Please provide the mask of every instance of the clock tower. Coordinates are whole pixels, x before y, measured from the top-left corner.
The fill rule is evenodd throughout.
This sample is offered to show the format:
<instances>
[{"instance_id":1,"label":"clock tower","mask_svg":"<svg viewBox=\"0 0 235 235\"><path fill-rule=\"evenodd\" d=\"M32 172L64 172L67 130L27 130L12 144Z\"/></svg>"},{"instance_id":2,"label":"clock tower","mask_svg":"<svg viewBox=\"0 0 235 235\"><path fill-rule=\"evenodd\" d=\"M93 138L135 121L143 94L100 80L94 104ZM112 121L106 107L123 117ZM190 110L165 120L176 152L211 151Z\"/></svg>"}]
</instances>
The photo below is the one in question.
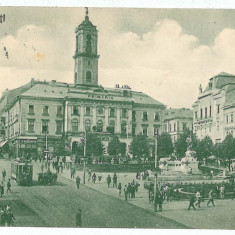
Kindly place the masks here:
<instances>
[{"instance_id":1,"label":"clock tower","mask_svg":"<svg viewBox=\"0 0 235 235\"><path fill-rule=\"evenodd\" d=\"M94 25L93 25L89 19L88 12L88 8L86 8L86 13L85 20L77 27L75 31L76 37L76 44L75 55L73 56L74 60L74 84L94 86L98 86L98 61L99 57L97 49L98 31Z\"/></svg>"}]
</instances>

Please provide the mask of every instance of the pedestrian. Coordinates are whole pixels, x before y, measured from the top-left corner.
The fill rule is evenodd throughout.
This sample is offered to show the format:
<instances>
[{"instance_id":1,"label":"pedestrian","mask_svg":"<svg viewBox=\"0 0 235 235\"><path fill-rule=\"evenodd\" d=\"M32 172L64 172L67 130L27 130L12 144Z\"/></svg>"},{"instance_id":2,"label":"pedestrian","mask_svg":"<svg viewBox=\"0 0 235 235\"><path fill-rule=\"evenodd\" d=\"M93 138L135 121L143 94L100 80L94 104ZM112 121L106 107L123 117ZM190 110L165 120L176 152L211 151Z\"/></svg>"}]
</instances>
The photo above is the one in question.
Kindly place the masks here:
<instances>
[{"instance_id":1,"label":"pedestrian","mask_svg":"<svg viewBox=\"0 0 235 235\"><path fill-rule=\"evenodd\" d=\"M131 184L129 182L127 188L128 197L130 200L131 196Z\"/></svg>"},{"instance_id":2,"label":"pedestrian","mask_svg":"<svg viewBox=\"0 0 235 235\"><path fill-rule=\"evenodd\" d=\"M124 190L125 201L129 200L128 199L128 190L127 185L126 184L124 188L123 192Z\"/></svg>"},{"instance_id":3,"label":"pedestrian","mask_svg":"<svg viewBox=\"0 0 235 235\"><path fill-rule=\"evenodd\" d=\"M14 226L14 220L16 220L16 219L13 214L11 210L7 210L6 213L6 218L7 226Z\"/></svg>"},{"instance_id":4,"label":"pedestrian","mask_svg":"<svg viewBox=\"0 0 235 235\"><path fill-rule=\"evenodd\" d=\"M108 189L110 187L111 179L110 174L109 176L108 174L107 179Z\"/></svg>"},{"instance_id":5,"label":"pedestrian","mask_svg":"<svg viewBox=\"0 0 235 235\"><path fill-rule=\"evenodd\" d=\"M71 179L74 179L75 174L76 170L74 166L71 170ZM58 167L59 169L59 166Z\"/></svg>"},{"instance_id":6,"label":"pedestrian","mask_svg":"<svg viewBox=\"0 0 235 235\"><path fill-rule=\"evenodd\" d=\"M6 174L6 170L4 169L3 168L2 175L3 181L5 181Z\"/></svg>"},{"instance_id":7,"label":"pedestrian","mask_svg":"<svg viewBox=\"0 0 235 235\"><path fill-rule=\"evenodd\" d=\"M166 195L167 189L168 188L167 183L165 186L164 184L163 193L163 199L165 200L166 199Z\"/></svg>"},{"instance_id":8,"label":"pedestrian","mask_svg":"<svg viewBox=\"0 0 235 235\"><path fill-rule=\"evenodd\" d=\"M92 181L95 185L96 179L97 178L95 173L93 173L92 177Z\"/></svg>"},{"instance_id":9,"label":"pedestrian","mask_svg":"<svg viewBox=\"0 0 235 235\"><path fill-rule=\"evenodd\" d=\"M116 173L114 173L113 178L113 187L117 187L117 177Z\"/></svg>"},{"instance_id":10,"label":"pedestrian","mask_svg":"<svg viewBox=\"0 0 235 235\"><path fill-rule=\"evenodd\" d=\"M4 193L4 188L5 186L3 181L2 181L0 186L0 190L1 196L2 197Z\"/></svg>"},{"instance_id":11,"label":"pedestrian","mask_svg":"<svg viewBox=\"0 0 235 235\"><path fill-rule=\"evenodd\" d=\"M76 214L76 227L81 227L82 225L82 213L81 215L82 212L80 208Z\"/></svg>"},{"instance_id":12,"label":"pedestrian","mask_svg":"<svg viewBox=\"0 0 235 235\"><path fill-rule=\"evenodd\" d=\"M42 174L44 169L44 164L42 162L41 169Z\"/></svg>"},{"instance_id":13,"label":"pedestrian","mask_svg":"<svg viewBox=\"0 0 235 235\"><path fill-rule=\"evenodd\" d=\"M1 219L0 226L5 226L6 220L6 211L5 206L2 206L0 210L0 217Z\"/></svg>"},{"instance_id":14,"label":"pedestrian","mask_svg":"<svg viewBox=\"0 0 235 235\"><path fill-rule=\"evenodd\" d=\"M138 189L140 185L138 182L136 182L135 187L135 191L137 194L138 190Z\"/></svg>"},{"instance_id":15,"label":"pedestrian","mask_svg":"<svg viewBox=\"0 0 235 235\"><path fill-rule=\"evenodd\" d=\"M224 200L225 189L223 185L220 187L220 199L223 200Z\"/></svg>"},{"instance_id":16,"label":"pedestrian","mask_svg":"<svg viewBox=\"0 0 235 235\"><path fill-rule=\"evenodd\" d=\"M11 192L11 179L9 177L7 184L7 193L10 192Z\"/></svg>"},{"instance_id":17,"label":"pedestrian","mask_svg":"<svg viewBox=\"0 0 235 235\"><path fill-rule=\"evenodd\" d=\"M159 211L162 211L162 206L164 199L164 192L162 189L159 193Z\"/></svg>"},{"instance_id":18,"label":"pedestrian","mask_svg":"<svg viewBox=\"0 0 235 235\"><path fill-rule=\"evenodd\" d=\"M200 206L201 200L201 196L199 191L197 191L195 195L196 199L196 203L195 204L198 208L202 208Z\"/></svg>"},{"instance_id":19,"label":"pedestrian","mask_svg":"<svg viewBox=\"0 0 235 235\"><path fill-rule=\"evenodd\" d=\"M76 179L76 183L78 190L80 185L81 180L79 176L77 176Z\"/></svg>"},{"instance_id":20,"label":"pedestrian","mask_svg":"<svg viewBox=\"0 0 235 235\"><path fill-rule=\"evenodd\" d=\"M209 196L209 200L207 204L208 207L211 202L213 206L215 206L214 203L213 195L213 191L211 189L208 195Z\"/></svg>"},{"instance_id":21,"label":"pedestrian","mask_svg":"<svg viewBox=\"0 0 235 235\"><path fill-rule=\"evenodd\" d=\"M91 176L92 174L90 169L88 172L88 182L90 182Z\"/></svg>"},{"instance_id":22,"label":"pedestrian","mask_svg":"<svg viewBox=\"0 0 235 235\"><path fill-rule=\"evenodd\" d=\"M101 182L102 178L102 177L101 173L98 177L98 181Z\"/></svg>"},{"instance_id":23,"label":"pedestrian","mask_svg":"<svg viewBox=\"0 0 235 235\"><path fill-rule=\"evenodd\" d=\"M60 162L60 170L62 174L63 172L63 164L64 163Z\"/></svg>"},{"instance_id":24,"label":"pedestrian","mask_svg":"<svg viewBox=\"0 0 235 235\"><path fill-rule=\"evenodd\" d=\"M135 185L132 181L130 190L131 196L131 198L135 198Z\"/></svg>"},{"instance_id":25,"label":"pedestrian","mask_svg":"<svg viewBox=\"0 0 235 235\"><path fill-rule=\"evenodd\" d=\"M160 201L160 193L158 189L157 189L155 194L154 201L154 212L157 212L158 210L158 205L160 210L160 205L159 207Z\"/></svg>"},{"instance_id":26,"label":"pedestrian","mask_svg":"<svg viewBox=\"0 0 235 235\"><path fill-rule=\"evenodd\" d=\"M196 200L195 195L193 194L190 199L189 201L189 205L188 209L190 212L190 209L192 206L195 211L196 209L195 207L194 204Z\"/></svg>"},{"instance_id":27,"label":"pedestrian","mask_svg":"<svg viewBox=\"0 0 235 235\"><path fill-rule=\"evenodd\" d=\"M121 196L121 191L122 187L120 182L118 185L119 197Z\"/></svg>"}]
</instances>

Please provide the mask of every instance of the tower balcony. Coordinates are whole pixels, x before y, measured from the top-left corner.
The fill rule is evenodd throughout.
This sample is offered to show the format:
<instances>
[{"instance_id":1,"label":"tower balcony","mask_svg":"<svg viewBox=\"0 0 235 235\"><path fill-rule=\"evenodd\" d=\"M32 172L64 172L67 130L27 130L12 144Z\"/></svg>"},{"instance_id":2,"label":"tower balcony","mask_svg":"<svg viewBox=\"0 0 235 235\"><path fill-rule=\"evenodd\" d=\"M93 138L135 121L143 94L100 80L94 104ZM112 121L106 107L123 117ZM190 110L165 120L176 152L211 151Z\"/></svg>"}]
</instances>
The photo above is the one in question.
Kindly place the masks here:
<instances>
[{"instance_id":1,"label":"tower balcony","mask_svg":"<svg viewBox=\"0 0 235 235\"><path fill-rule=\"evenodd\" d=\"M73 59L75 59L79 57L84 57L95 58L99 59L98 58L101 56L96 54L83 52L82 53L80 52L81 53L75 52L75 56L74 54Z\"/></svg>"}]
</instances>

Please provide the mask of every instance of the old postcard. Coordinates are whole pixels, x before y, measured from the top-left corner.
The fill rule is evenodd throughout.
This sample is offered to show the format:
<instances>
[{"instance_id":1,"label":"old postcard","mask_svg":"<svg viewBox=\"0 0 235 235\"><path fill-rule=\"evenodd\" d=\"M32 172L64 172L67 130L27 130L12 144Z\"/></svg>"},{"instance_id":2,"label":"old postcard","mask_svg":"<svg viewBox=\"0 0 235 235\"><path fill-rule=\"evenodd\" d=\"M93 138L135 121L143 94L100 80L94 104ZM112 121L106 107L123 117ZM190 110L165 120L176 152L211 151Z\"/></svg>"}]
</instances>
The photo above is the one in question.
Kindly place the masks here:
<instances>
[{"instance_id":1,"label":"old postcard","mask_svg":"<svg viewBox=\"0 0 235 235\"><path fill-rule=\"evenodd\" d=\"M235 209L235 68L235 10L195 9L171 9L60 7L0 7L0 217L0 226L23 227L110 228L206 229L234 229Z\"/></svg>"}]
</instances>

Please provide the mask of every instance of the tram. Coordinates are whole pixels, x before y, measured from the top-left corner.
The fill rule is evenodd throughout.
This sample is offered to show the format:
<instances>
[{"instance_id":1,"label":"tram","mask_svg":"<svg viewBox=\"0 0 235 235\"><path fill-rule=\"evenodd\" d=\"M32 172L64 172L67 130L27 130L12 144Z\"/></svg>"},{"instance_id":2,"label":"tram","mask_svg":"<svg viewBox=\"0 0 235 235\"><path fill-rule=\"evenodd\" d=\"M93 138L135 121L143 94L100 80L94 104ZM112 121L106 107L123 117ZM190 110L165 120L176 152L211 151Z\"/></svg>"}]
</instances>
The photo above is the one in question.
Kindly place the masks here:
<instances>
[{"instance_id":1,"label":"tram","mask_svg":"<svg viewBox=\"0 0 235 235\"><path fill-rule=\"evenodd\" d=\"M17 159L11 162L11 178L17 182L19 186L20 185L31 185L33 181L33 165L26 160L18 159Z\"/></svg>"}]
</instances>

